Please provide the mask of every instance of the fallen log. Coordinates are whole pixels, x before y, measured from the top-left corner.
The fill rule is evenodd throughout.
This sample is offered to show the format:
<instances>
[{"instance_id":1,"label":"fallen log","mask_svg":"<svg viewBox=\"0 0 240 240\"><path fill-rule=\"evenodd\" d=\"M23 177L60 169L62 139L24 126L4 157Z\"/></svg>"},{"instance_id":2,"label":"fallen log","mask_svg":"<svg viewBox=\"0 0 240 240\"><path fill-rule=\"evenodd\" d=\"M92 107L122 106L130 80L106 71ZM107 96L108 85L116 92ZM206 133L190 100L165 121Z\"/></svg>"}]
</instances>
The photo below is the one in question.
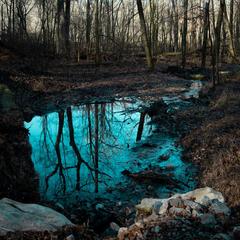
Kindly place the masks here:
<instances>
[{"instance_id":1,"label":"fallen log","mask_svg":"<svg viewBox=\"0 0 240 240\"><path fill-rule=\"evenodd\" d=\"M172 177L172 174L168 174L160 173L156 171L152 170L146 170L135 173L131 173L131 172L127 170L124 170L123 172L122 170L122 174L138 182L145 182L143 181L155 183L166 184L166 185L178 188L182 188L180 184L180 181L177 180Z\"/></svg>"}]
</instances>

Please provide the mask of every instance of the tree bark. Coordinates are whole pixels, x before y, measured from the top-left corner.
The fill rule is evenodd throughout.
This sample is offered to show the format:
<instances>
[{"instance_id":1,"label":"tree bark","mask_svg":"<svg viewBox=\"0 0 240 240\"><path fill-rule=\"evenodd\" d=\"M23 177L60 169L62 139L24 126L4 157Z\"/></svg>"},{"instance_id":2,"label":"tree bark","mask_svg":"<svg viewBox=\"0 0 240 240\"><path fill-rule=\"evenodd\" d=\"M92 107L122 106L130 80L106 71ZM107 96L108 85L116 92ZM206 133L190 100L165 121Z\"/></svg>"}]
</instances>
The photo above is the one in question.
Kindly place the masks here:
<instances>
[{"instance_id":1,"label":"tree bark","mask_svg":"<svg viewBox=\"0 0 240 240\"><path fill-rule=\"evenodd\" d=\"M141 0L137 0L138 14L139 14L141 29L143 36L144 47L145 49L147 64L150 71L154 70L154 64L152 54L150 42L147 30L144 14L143 9L142 2Z\"/></svg>"},{"instance_id":2,"label":"tree bark","mask_svg":"<svg viewBox=\"0 0 240 240\"><path fill-rule=\"evenodd\" d=\"M70 38L69 34L70 28L70 16L71 4L71 0L65 0L65 24L64 22L65 30L65 53L68 58L70 57Z\"/></svg>"},{"instance_id":3,"label":"tree bark","mask_svg":"<svg viewBox=\"0 0 240 240\"><path fill-rule=\"evenodd\" d=\"M64 0L58 0L57 3L57 39L56 44L57 54L63 54L64 52L64 33Z\"/></svg>"},{"instance_id":4,"label":"tree bark","mask_svg":"<svg viewBox=\"0 0 240 240\"><path fill-rule=\"evenodd\" d=\"M220 0L220 5L218 14L217 23L215 29L215 36L214 45L213 58L212 63L213 61L213 85L214 87L216 83L219 83L219 59L220 51L221 31L223 20L224 14L225 2L224 0Z\"/></svg>"},{"instance_id":5,"label":"tree bark","mask_svg":"<svg viewBox=\"0 0 240 240\"><path fill-rule=\"evenodd\" d=\"M206 58L207 46L208 38L209 22L209 2L206 2L205 4L204 21L203 38L202 53L202 60L201 67L205 68L206 66Z\"/></svg>"},{"instance_id":6,"label":"tree bark","mask_svg":"<svg viewBox=\"0 0 240 240\"><path fill-rule=\"evenodd\" d=\"M97 66L100 65L101 61L100 50L100 34L99 17L99 0L95 0L95 52L96 50L95 55L95 63Z\"/></svg>"},{"instance_id":7,"label":"tree bark","mask_svg":"<svg viewBox=\"0 0 240 240\"><path fill-rule=\"evenodd\" d=\"M91 13L90 15L91 5L90 0L87 0L86 19L86 48L87 46L86 53L87 57L89 60L90 49L91 43L90 43L91 27Z\"/></svg>"},{"instance_id":8,"label":"tree bark","mask_svg":"<svg viewBox=\"0 0 240 240\"><path fill-rule=\"evenodd\" d=\"M182 68L185 68L186 64L186 60L187 44L187 38L188 22L188 0L184 0L184 20L182 32Z\"/></svg>"}]
</instances>

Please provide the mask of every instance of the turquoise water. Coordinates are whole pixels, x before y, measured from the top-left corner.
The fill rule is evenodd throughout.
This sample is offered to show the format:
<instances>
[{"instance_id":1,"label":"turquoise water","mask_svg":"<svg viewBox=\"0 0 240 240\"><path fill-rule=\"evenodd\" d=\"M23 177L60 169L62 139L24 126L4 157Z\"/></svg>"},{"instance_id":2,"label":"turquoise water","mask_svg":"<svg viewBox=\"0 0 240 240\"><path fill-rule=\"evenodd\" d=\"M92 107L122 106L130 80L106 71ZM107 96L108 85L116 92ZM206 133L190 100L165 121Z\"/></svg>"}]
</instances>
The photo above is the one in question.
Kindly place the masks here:
<instances>
[{"instance_id":1,"label":"turquoise water","mask_svg":"<svg viewBox=\"0 0 240 240\"><path fill-rule=\"evenodd\" d=\"M156 123L142 110L147 104L139 100L122 99L112 103L105 103L73 106L63 110L61 114L55 112L42 116L35 116L30 123L25 123L25 127L30 131L29 139L32 146L32 159L40 180L40 191L43 199L59 201L75 201L80 198L105 197L115 200L134 198L138 199L148 194L149 184L137 183L122 174L122 171L127 170L134 173L148 169L161 168L161 171L178 180L184 183L180 189L175 189L174 191L182 191L193 188L194 184L192 166L182 161L182 148L176 144L178 137L172 135L161 129L161 125ZM164 185L151 183L152 195L161 196L166 195L174 189ZM70 134L71 122L72 122L74 134L74 139L77 149L73 149L70 143ZM60 153L58 157L55 146L59 129L61 133L59 144L59 149ZM77 166L79 155L83 161L79 169ZM161 160L160 155L168 155L169 159ZM63 126L59 128L59 122L64 121ZM141 113L144 120L140 125ZM141 140L137 141L137 135L141 136ZM141 126L143 124L143 129L142 134L140 134Z\"/></svg>"}]
</instances>

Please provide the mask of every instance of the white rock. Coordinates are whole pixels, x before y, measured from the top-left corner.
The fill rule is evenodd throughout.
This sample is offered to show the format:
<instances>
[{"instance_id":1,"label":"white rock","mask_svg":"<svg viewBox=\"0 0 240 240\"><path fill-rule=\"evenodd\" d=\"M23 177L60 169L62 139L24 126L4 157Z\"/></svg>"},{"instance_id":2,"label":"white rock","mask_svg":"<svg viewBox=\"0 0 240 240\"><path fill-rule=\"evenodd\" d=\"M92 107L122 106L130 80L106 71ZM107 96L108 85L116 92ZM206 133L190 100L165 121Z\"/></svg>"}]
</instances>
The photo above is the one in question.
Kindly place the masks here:
<instances>
[{"instance_id":1,"label":"white rock","mask_svg":"<svg viewBox=\"0 0 240 240\"><path fill-rule=\"evenodd\" d=\"M142 200L140 204L136 205L136 209L141 212L143 212L147 214L151 214L153 209L153 206L159 203L161 203L161 200L160 199L146 198Z\"/></svg>"},{"instance_id":2,"label":"white rock","mask_svg":"<svg viewBox=\"0 0 240 240\"><path fill-rule=\"evenodd\" d=\"M147 214L150 214L156 210L156 206L161 206L159 212L160 215L164 214L168 211L169 205L169 200L178 198L179 199L183 199L187 204L187 201L191 201L191 206L189 206L193 209L196 208L196 210L200 211L201 205L208 206L211 204L212 200L217 200L220 202L224 203L224 199L223 194L211 188L207 187L204 188L200 188L190 192L183 194L176 194L171 197L167 199L162 199L146 198L142 200L140 204L136 206L136 209Z\"/></svg>"},{"instance_id":3,"label":"white rock","mask_svg":"<svg viewBox=\"0 0 240 240\"><path fill-rule=\"evenodd\" d=\"M159 214L161 215L165 214L168 210L169 206L169 202L167 198L166 201L165 199L162 203L162 206L160 207Z\"/></svg>"},{"instance_id":4,"label":"white rock","mask_svg":"<svg viewBox=\"0 0 240 240\"><path fill-rule=\"evenodd\" d=\"M63 210L64 210L64 206L60 203L56 203L56 206Z\"/></svg>"},{"instance_id":5,"label":"white rock","mask_svg":"<svg viewBox=\"0 0 240 240\"><path fill-rule=\"evenodd\" d=\"M24 231L34 231L38 232L49 231L54 232L60 229L64 226L74 226L65 216L47 207L42 206L37 204L26 204L18 202L5 198L0 200L0 235L5 235L9 232Z\"/></svg>"},{"instance_id":6,"label":"white rock","mask_svg":"<svg viewBox=\"0 0 240 240\"><path fill-rule=\"evenodd\" d=\"M192 217L195 218L200 218L201 214L202 216L203 214L194 209L192 211Z\"/></svg>"},{"instance_id":7,"label":"white rock","mask_svg":"<svg viewBox=\"0 0 240 240\"><path fill-rule=\"evenodd\" d=\"M117 232L118 232L120 228L119 225L113 222L111 222L110 225L111 229Z\"/></svg>"},{"instance_id":8,"label":"white rock","mask_svg":"<svg viewBox=\"0 0 240 240\"><path fill-rule=\"evenodd\" d=\"M66 240L75 240L74 234L73 236L72 234L67 237L66 236Z\"/></svg>"},{"instance_id":9,"label":"white rock","mask_svg":"<svg viewBox=\"0 0 240 240\"><path fill-rule=\"evenodd\" d=\"M204 201L205 197L207 197L211 200L217 199L218 201L223 202L224 202L224 198L222 194L222 193L219 192L209 187L204 187L206 188L200 188L195 190L181 195L182 198L185 199L192 199L196 202L204 205L205 202Z\"/></svg>"},{"instance_id":10,"label":"white rock","mask_svg":"<svg viewBox=\"0 0 240 240\"><path fill-rule=\"evenodd\" d=\"M128 228L124 227L123 227L119 229L118 234L118 240L125 240L125 235L127 234L128 230Z\"/></svg>"}]
</instances>

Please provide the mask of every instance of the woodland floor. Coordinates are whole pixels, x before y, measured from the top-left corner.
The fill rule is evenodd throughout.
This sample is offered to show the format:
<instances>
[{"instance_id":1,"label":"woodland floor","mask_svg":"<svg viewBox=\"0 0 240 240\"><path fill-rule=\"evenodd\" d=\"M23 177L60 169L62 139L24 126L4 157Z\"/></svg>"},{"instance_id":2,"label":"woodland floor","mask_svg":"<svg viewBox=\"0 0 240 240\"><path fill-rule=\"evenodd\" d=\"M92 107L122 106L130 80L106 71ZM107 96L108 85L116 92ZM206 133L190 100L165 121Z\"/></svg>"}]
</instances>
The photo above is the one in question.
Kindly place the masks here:
<instances>
[{"instance_id":1,"label":"woodland floor","mask_svg":"<svg viewBox=\"0 0 240 240\"><path fill-rule=\"evenodd\" d=\"M45 96L47 102L54 95L58 102L71 101L69 92L75 91L75 101L86 98L136 96L140 96L155 99L163 95L182 92L189 86L189 79L193 79L194 75L200 72L205 74L205 78L209 78L209 72L197 68L193 62L189 67L187 71L181 71L177 67L173 67L176 63L164 58L158 63L155 72L149 73L144 66L144 60L129 63L126 59L124 64L114 65L110 63L104 64L97 68L92 63L66 64L62 62L51 61L47 64L39 62L32 61L25 58L21 58L4 49L0 49L0 70L5 72L9 78L3 79L6 84L15 88L19 86L29 92L36 94L38 100L39 94ZM198 165L200 170L199 175L199 185L212 187L223 193L228 203L238 215L240 207L240 162L240 129L239 125L240 113L240 83L239 76L234 75L229 81L219 86L214 90L208 88L204 90L202 95L191 108L177 114L176 119L178 127L183 134L182 143L185 148L185 156L186 160L191 161ZM0 145L4 150L5 141L4 139L0 139ZM6 126L1 125L1 132ZM32 178L35 172L32 172Z\"/></svg>"},{"instance_id":2,"label":"woodland floor","mask_svg":"<svg viewBox=\"0 0 240 240\"><path fill-rule=\"evenodd\" d=\"M188 70L184 71L177 67L175 67L177 63L176 56L168 58L167 56L159 57L155 71L150 73L147 69L144 58L138 57L125 57L121 62L113 63L110 61L105 62L98 67L91 61L83 60L78 63L70 63L63 60L54 59L48 60L39 58L39 59L29 58L19 55L14 54L10 51L0 47L0 69L9 75L9 81L7 85L21 86L36 93L47 94L69 93L69 91L76 91L84 97L119 96L155 96L160 94L177 93L185 90L189 85L185 78L190 78L196 71L199 72L199 69L193 69L195 64L191 63Z\"/></svg>"},{"instance_id":3,"label":"woodland floor","mask_svg":"<svg viewBox=\"0 0 240 240\"><path fill-rule=\"evenodd\" d=\"M213 188L222 192L228 204L239 212L240 204L240 177L239 173L240 167L240 129L239 125L240 115L240 83L238 80L232 81L219 86L214 90L210 90L201 97L199 102L185 112L181 112L177 117L179 123L180 121L179 127L183 129L184 124L186 130L183 138L182 139L182 143L185 148L185 159L193 162L200 167L200 172L198 178L200 186L208 186Z\"/></svg>"}]
</instances>

